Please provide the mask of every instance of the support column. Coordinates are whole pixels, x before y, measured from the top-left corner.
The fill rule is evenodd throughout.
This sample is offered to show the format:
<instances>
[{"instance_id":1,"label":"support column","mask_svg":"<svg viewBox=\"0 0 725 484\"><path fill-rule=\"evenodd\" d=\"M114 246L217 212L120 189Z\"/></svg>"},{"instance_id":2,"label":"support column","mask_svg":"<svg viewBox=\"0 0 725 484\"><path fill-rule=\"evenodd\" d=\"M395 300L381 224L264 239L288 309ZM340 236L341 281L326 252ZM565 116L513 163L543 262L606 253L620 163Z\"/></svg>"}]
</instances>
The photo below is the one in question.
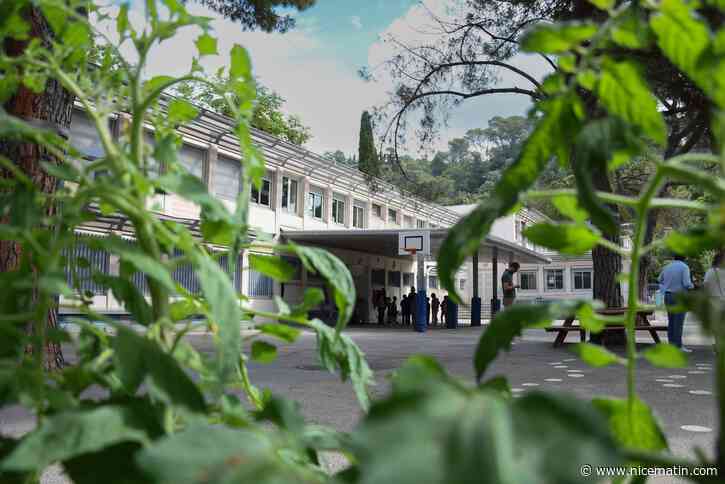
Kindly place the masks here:
<instances>
[{"instance_id":1,"label":"support column","mask_svg":"<svg viewBox=\"0 0 725 484\"><path fill-rule=\"evenodd\" d=\"M353 220L353 209L354 199L352 195L348 194L345 199L345 209L344 224L346 228L351 228Z\"/></svg>"},{"instance_id":2,"label":"support column","mask_svg":"<svg viewBox=\"0 0 725 484\"><path fill-rule=\"evenodd\" d=\"M479 277L479 259L478 250L473 254L472 261L472 278L473 290L471 302L471 326L481 326L481 299L479 295L478 281Z\"/></svg>"},{"instance_id":3,"label":"support column","mask_svg":"<svg viewBox=\"0 0 725 484\"><path fill-rule=\"evenodd\" d=\"M425 332L427 328L427 277L425 269L425 260L426 256L421 253L417 254L417 291L415 309L415 321L414 330L421 333Z\"/></svg>"},{"instance_id":4,"label":"support column","mask_svg":"<svg viewBox=\"0 0 725 484\"><path fill-rule=\"evenodd\" d=\"M324 191L323 210L324 214L323 219L325 223L330 224L332 223L332 213L333 193L332 189L329 185Z\"/></svg>"},{"instance_id":5,"label":"support column","mask_svg":"<svg viewBox=\"0 0 725 484\"><path fill-rule=\"evenodd\" d=\"M367 198L366 204L363 223L363 227L367 229L371 227L371 225L370 221L371 221L373 216L372 209L373 204L371 199Z\"/></svg>"},{"instance_id":6,"label":"support column","mask_svg":"<svg viewBox=\"0 0 725 484\"><path fill-rule=\"evenodd\" d=\"M298 195L298 215L304 218L305 214L305 210L306 202L310 188L309 178L310 177L306 176L302 178L300 185L301 185Z\"/></svg>"},{"instance_id":7,"label":"support column","mask_svg":"<svg viewBox=\"0 0 725 484\"><path fill-rule=\"evenodd\" d=\"M284 173L281 167L277 167L275 177L275 184L274 203L272 208L278 213L281 211L282 207L281 205L282 201L282 180Z\"/></svg>"},{"instance_id":8,"label":"support column","mask_svg":"<svg viewBox=\"0 0 725 484\"><path fill-rule=\"evenodd\" d=\"M492 288L491 311L491 320L496 314L500 308L500 301L498 298L498 248L493 246L492 253Z\"/></svg>"}]
</instances>

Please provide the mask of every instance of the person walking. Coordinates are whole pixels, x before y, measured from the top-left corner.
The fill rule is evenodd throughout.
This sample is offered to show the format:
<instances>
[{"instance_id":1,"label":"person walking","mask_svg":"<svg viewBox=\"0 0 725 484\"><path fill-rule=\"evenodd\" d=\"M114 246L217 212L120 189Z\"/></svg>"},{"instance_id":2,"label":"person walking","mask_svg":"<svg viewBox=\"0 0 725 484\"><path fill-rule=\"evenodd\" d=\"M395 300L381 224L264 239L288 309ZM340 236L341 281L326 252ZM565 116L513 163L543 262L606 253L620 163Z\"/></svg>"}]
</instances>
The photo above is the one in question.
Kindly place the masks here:
<instances>
[{"instance_id":1,"label":"person walking","mask_svg":"<svg viewBox=\"0 0 725 484\"><path fill-rule=\"evenodd\" d=\"M437 297L435 293L432 293L431 298L431 307L432 325L435 326L438 324L438 313L440 306L440 301Z\"/></svg>"},{"instance_id":2,"label":"person walking","mask_svg":"<svg viewBox=\"0 0 725 484\"><path fill-rule=\"evenodd\" d=\"M407 295L403 293L400 304L401 314L401 321L402 325L407 325L408 323L408 312L407 305L408 307Z\"/></svg>"},{"instance_id":3,"label":"person walking","mask_svg":"<svg viewBox=\"0 0 725 484\"><path fill-rule=\"evenodd\" d=\"M441 325L444 326L447 320L448 298L448 295L444 295L443 299L441 303Z\"/></svg>"},{"instance_id":4,"label":"person walking","mask_svg":"<svg viewBox=\"0 0 725 484\"><path fill-rule=\"evenodd\" d=\"M683 328L686 316L686 312L674 312L674 307L677 302L677 295L686 291L694 288L692 281L689 267L685 262L685 257L677 254L671 262L664 267L659 277L660 290L664 295L664 301L667 308L668 322L668 342L688 353L692 351L682 346L682 340Z\"/></svg>"},{"instance_id":5,"label":"person walking","mask_svg":"<svg viewBox=\"0 0 725 484\"><path fill-rule=\"evenodd\" d=\"M501 282L503 291L503 306L505 308L514 304L516 296L516 289L520 287L514 284L513 275L519 270L520 266L518 262L510 262L507 269L503 273L501 277Z\"/></svg>"},{"instance_id":6,"label":"person walking","mask_svg":"<svg viewBox=\"0 0 725 484\"><path fill-rule=\"evenodd\" d=\"M398 309L397 306L397 298L395 295L392 299L388 308L388 322L391 324L397 324Z\"/></svg>"}]
</instances>

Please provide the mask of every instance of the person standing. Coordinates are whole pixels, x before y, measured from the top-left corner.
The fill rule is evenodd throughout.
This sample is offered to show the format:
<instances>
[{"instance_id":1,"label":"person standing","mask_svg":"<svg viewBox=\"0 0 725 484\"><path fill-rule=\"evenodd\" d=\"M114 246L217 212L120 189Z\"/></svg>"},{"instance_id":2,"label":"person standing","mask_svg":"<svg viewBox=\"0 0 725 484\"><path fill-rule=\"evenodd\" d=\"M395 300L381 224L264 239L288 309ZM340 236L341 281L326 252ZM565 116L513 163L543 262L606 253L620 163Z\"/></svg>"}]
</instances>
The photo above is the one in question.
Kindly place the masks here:
<instances>
[{"instance_id":1,"label":"person standing","mask_svg":"<svg viewBox=\"0 0 725 484\"><path fill-rule=\"evenodd\" d=\"M388 322L391 324L397 324L398 309L397 304L397 298L398 297L394 296L389 306L388 311Z\"/></svg>"},{"instance_id":2,"label":"person standing","mask_svg":"<svg viewBox=\"0 0 725 484\"><path fill-rule=\"evenodd\" d=\"M402 325L407 325L408 323L408 312L407 305L408 307L407 295L403 293L400 304L401 314L401 321Z\"/></svg>"},{"instance_id":3,"label":"person standing","mask_svg":"<svg viewBox=\"0 0 725 484\"><path fill-rule=\"evenodd\" d=\"M685 322L686 312L674 312L673 309L677 302L677 295L686 291L694 288L692 281L689 267L685 262L685 257L678 254L674 256L674 260L664 267L659 277L660 290L664 295L664 301L667 308L668 322L668 342L681 349L687 353L692 351L682 346L682 341L683 327Z\"/></svg>"},{"instance_id":4,"label":"person standing","mask_svg":"<svg viewBox=\"0 0 725 484\"><path fill-rule=\"evenodd\" d=\"M516 290L519 286L514 284L513 275L519 270L520 266L518 262L510 262L507 269L503 273L501 277L502 290L503 294L503 306L505 308L514 304L516 296Z\"/></svg>"},{"instance_id":5,"label":"person standing","mask_svg":"<svg viewBox=\"0 0 725 484\"><path fill-rule=\"evenodd\" d=\"M446 323L447 319L448 299L448 295L444 295L443 299L441 303L441 323L442 327Z\"/></svg>"},{"instance_id":6,"label":"person standing","mask_svg":"<svg viewBox=\"0 0 725 484\"><path fill-rule=\"evenodd\" d=\"M408 296L408 300L410 311L411 321L414 326L416 325L418 313L416 292L415 287L411 286L410 291Z\"/></svg>"},{"instance_id":7,"label":"person standing","mask_svg":"<svg viewBox=\"0 0 725 484\"><path fill-rule=\"evenodd\" d=\"M435 293L432 293L431 297L431 301L432 323L434 327L438 324L438 313L440 306L440 301L437 297Z\"/></svg>"},{"instance_id":8,"label":"person standing","mask_svg":"<svg viewBox=\"0 0 725 484\"><path fill-rule=\"evenodd\" d=\"M725 250L720 250L714 257L711 268L707 270L704 280L704 285L706 292L710 298L721 302L725 302L725 267L723 267L724 263Z\"/></svg>"}]
</instances>

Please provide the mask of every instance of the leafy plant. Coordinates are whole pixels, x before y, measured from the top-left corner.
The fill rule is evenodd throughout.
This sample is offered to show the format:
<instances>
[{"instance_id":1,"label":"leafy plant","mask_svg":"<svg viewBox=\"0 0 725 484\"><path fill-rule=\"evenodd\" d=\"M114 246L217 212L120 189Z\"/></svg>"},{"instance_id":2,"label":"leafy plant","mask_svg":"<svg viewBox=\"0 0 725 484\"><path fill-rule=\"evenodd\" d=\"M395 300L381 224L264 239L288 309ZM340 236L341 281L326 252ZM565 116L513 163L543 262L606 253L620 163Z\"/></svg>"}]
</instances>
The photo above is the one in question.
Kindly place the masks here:
<instances>
[{"instance_id":1,"label":"leafy plant","mask_svg":"<svg viewBox=\"0 0 725 484\"><path fill-rule=\"evenodd\" d=\"M49 464L60 463L73 482L151 483L296 482L431 482L557 483L580 482L580 465L706 465L665 455L667 440L650 408L635 395L635 312L646 307L637 300L639 259L659 246L644 243L645 218L652 209L674 207L706 214L708 224L676 241L689 247L722 245L725 235L725 121L721 82L725 79L723 35L695 13L694 4L673 0L660 2L594 2L607 11L603 23L535 26L526 45L532 50L557 53L567 69L544 82L550 96L536 105L539 117L516 162L504 171L490 198L452 229L439 259L441 279L455 299L453 273L484 237L494 220L528 199L551 200L570 222L532 228L526 235L539 245L578 253L599 244L632 260L625 327L628 335L627 360L587 345L577 347L582 358L591 365L624 364L629 390L625 400L603 398L590 402L536 391L514 400L504 378L484 379L492 361L521 330L576 313L584 326L599 330L610 320L597 317L594 305L580 302L537 307L514 306L497 316L479 342L474 361L478 382L472 387L450 376L433 359L416 355L394 373L390 395L371 403L367 390L374 377L360 350L343 332L355 301L353 280L341 260L319 249L252 240L247 216L251 187L260 183L265 163L249 139L255 92L250 60L242 46L232 48L227 68L214 81L203 73L197 60L216 51L209 19L192 15L177 0L146 1L144 27L131 25L125 4L116 11L80 2L36 0L55 35L45 43L32 41L19 53L0 52L3 95L21 88L42 89L48 79L56 80L76 97L100 135L104 155L90 162L77 162L81 155L59 134L0 110L0 131L3 141L39 145L64 162L43 165L46 172L64 182L57 191L42 191L22 169L21 160L0 158L5 173L0 190L0 239L26 246L16 270L0 274L0 405L20 404L34 413L38 425L24 436L0 438L0 472L3 482L32 482ZM658 48L708 96L717 151L658 160L639 197L591 191L593 168L612 170L647 143L662 142L664 124L634 61L603 55L602 45L626 42L628 49ZM322 366L351 380L365 414L358 428L348 435L306 422L295 404L254 387L248 376L247 360L272 361L277 351L268 338L294 342L300 325L316 332ZM196 106L164 94L179 83L198 83L226 99L244 164L235 212L230 212L178 161L179 128L197 116ZM88 243L119 258L119 274L100 274L87 263L76 263L92 273L92 280L111 291L140 326L138 331L94 312L89 297L64 278L65 254L76 242L75 229L100 214L123 216L134 229L134 244L112 235ZM306 316L325 296L319 289L309 289L300 305L291 307L279 299L277 313L255 310L235 288L232 279L241 251L261 246L271 255L251 257L254 269L278 280L288 280L293 270L280 254L292 256L326 280L340 316L335 329ZM192 25L202 29L196 58L185 76L143 77L148 52ZM46 331L46 314L57 306L58 294L78 314L77 363L54 373L45 373L43 344L70 340L64 331ZM681 302L695 311L716 340L721 426L725 415L725 340L722 303L695 295ZM200 207L200 235L149 210L158 192L177 194ZM530 191L553 156L564 165L577 156L577 190ZM26 2L1 3L0 43L27 41ZM618 232L609 206L619 204L635 214L633 246L626 250L604 237ZM700 186L710 197L695 202L657 198L657 188L668 179ZM210 354L198 352L183 336L193 328L192 316L211 332L215 347ZM670 346L657 346L643 354L653 365L682 365L682 355ZM335 474L325 473L318 453L337 451L348 457L349 467ZM194 294L173 280L173 270L190 265L195 271L201 293ZM241 323L252 323L266 339L253 341L249 355L242 352ZM113 43L85 14L115 23L119 40ZM721 430L715 464L725 473L725 435ZM150 292L148 301L134 282L141 273ZM707 162L717 166L717 177L692 162ZM623 31L633 15L643 32ZM114 328L110 335L87 321L103 321ZM133 64L122 55L125 48L134 50ZM50 203L63 210L47 213Z\"/></svg>"}]
</instances>

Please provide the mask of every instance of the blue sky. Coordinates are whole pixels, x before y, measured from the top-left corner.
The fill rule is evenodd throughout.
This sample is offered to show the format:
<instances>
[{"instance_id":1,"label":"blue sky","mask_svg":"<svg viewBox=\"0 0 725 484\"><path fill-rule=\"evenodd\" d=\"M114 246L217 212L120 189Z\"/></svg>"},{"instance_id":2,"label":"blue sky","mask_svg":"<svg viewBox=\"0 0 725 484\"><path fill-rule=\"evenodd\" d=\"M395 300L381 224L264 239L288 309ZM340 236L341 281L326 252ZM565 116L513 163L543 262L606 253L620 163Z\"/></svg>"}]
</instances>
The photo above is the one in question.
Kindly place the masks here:
<instances>
[{"instance_id":1,"label":"blue sky","mask_svg":"<svg viewBox=\"0 0 725 484\"><path fill-rule=\"evenodd\" d=\"M226 55L234 44L241 44L249 50L255 74L262 83L286 99L285 110L300 117L311 129L313 137L306 146L313 151L320 153L339 149L349 154L356 153L361 112L385 103L389 98L392 81L379 71L376 82L365 82L358 76L358 70L365 65L376 66L393 55L391 44L380 41L382 36L392 35L413 44L427 40L421 32L429 23L428 10L444 15L449 5L458 0L318 0L316 5L301 13L295 12L298 27L285 34L241 31L238 25L218 17L212 24L219 39L220 57L203 59L203 63L210 73L226 63ZM450 138L462 136L468 128L485 127L490 117L524 114L530 105L529 100L518 95L492 96L466 102L453 113L435 148L445 149ZM169 73L180 74L188 69L195 48L193 42L199 32L190 31L164 43L163 47L150 57L149 74ZM541 65L530 58L521 58L519 64L527 69L543 73ZM219 17L191 1L188 6L195 13ZM413 152L416 146L411 144L408 149Z\"/></svg>"}]
</instances>

